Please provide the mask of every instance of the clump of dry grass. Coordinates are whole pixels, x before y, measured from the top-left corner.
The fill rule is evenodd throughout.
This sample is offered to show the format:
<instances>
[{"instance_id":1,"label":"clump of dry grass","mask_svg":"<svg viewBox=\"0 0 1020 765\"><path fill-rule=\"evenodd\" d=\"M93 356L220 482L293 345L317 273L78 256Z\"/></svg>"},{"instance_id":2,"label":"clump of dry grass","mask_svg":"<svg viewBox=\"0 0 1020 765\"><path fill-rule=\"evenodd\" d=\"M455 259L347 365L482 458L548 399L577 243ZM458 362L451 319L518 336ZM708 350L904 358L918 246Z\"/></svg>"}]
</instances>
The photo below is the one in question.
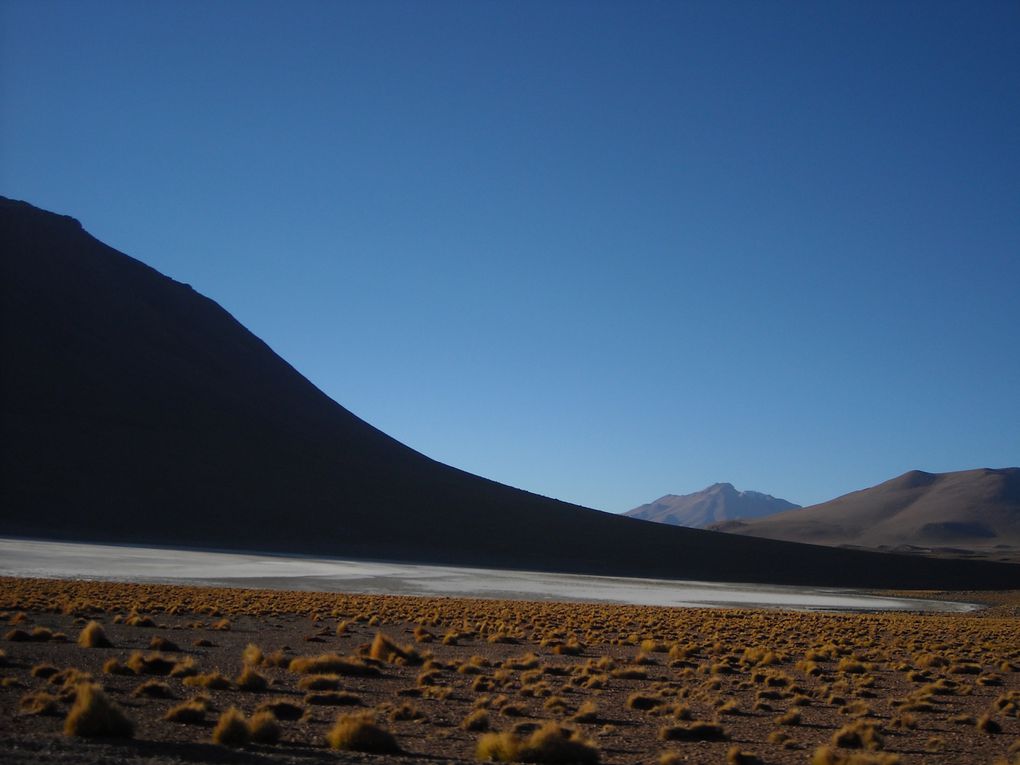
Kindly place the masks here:
<instances>
[{"instance_id":1,"label":"clump of dry grass","mask_svg":"<svg viewBox=\"0 0 1020 765\"><path fill-rule=\"evenodd\" d=\"M412 704L404 703L392 709L389 715L391 720L396 721L423 721L428 718L423 712Z\"/></svg>"},{"instance_id":2,"label":"clump of dry grass","mask_svg":"<svg viewBox=\"0 0 1020 765\"><path fill-rule=\"evenodd\" d=\"M355 694L343 691L325 691L321 692L305 694L304 703L309 705L324 706L355 706L361 704L361 698Z\"/></svg>"},{"instance_id":3,"label":"clump of dry grass","mask_svg":"<svg viewBox=\"0 0 1020 765\"><path fill-rule=\"evenodd\" d=\"M401 751L393 735L376 723L373 717L366 715L340 715L326 737L327 742L331 748L343 751L355 751L380 754L397 754Z\"/></svg>"},{"instance_id":4,"label":"clump of dry grass","mask_svg":"<svg viewBox=\"0 0 1020 765\"><path fill-rule=\"evenodd\" d=\"M234 682L238 690L249 692L262 692L268 689L270 684L268 679L257 671L250 664L245 664L240 674Z\"/></svg>"},{"instance_id":5,"label":"clump of dry grass","mask_svg":"<svg viewBox=\"0 0 1020 765\"><path fill-rule=\"evenodd\" d=\"M181 724L202 724L205 720L205 716L208 710L208 702L204 699L191 699L172 708L164 715L164 720Z\"/></svg>"},{"instance_id":6,"label":"clump of dry grass","mask_svg":"<svg viewBox=\"0 0 1020 765\"><path fill-rule=\"evenodd\" d=\"M176 662L170 672L170 677L177 678L183 678L193 676L199 674L199 670L193 657L187 656Z\"/></svg>"},{"instance_id":7,"label":"clump of dry grass","mask_svg":"<svg viewBox=\"0 0 1020 765\"><path fill-rule=\"evenodd\" d=\"M480 732L487 731L491 728L491 720L488 712L484 709L476 709L467 715L460 725L466 731Z\"/></svg>"},{"instance_id":8,"label":"clump of dry grass","mask_svg":"<svg viewBox=\"0 0 1020 765\"><path fill-rule=\"evenodd\" d=\"M265 661L265 657L260 647L250 642L242 652L242 661L245 665L255 667L262 665Z\"/></svg>"},{"instance_id":9,"label":"clump of dry grass","mask_svg":"<svg viewBox=\"0 0 1020 765\"><path fill-rule=\"evenodd\" d=\"M627 699L626 704L628 708L640 711L651 711L667 703L662 697L649 695L641 692L636 692L631 694Z\"/></svg>"},{"instance_id":10,"label":"clump of dry grass","mask_svg":"<svg viewBox=\"0 0 1020 765\"><path fill-rule=\"evenodd\" d=\"M288 667L289 671L302 674L335 674L345 676L378 676L380 673L378 669L365 663L359 659L352 657L345 657L335 654L324 654L314 657L296 657L290 660Z\"/></svg>"},{"instance_id":11,"label":"clump of dry grass","mask_svg":"<svg viewBox=\"0 0 1020 765\"><path fill-rule=\"evenodd\" d=\"M158 652L145 655L137 651L131 654L126 663L128 667L138 674L161 676L169 675L177 663L176 659L164 656Z\"/></svg>"},{"instance_id":12,"label":"clump of dry grass","mask_svg":"<svg viewBox=\"0 0 1020 765\"><path fill-rule=\"evenodd\" d=\"M232 706L221 714L213 731L212 738L213 742L220 745L237 748L242 747L250 741L251 733L248 723L243 714L237 707Z\"/></svg>"},{"instance_id":13,"label":"clump of dry grass","mask_svg":"<svg viewBox=\"0 0 1020 765\"><path fill-rule=\"evenodd\" d=\"M575 713L570 718L572 722L584 724L593 724L598 722L598 708L596 703L592 701L584 701Z\"/></svg>"},{"instance_id":14,"label":"clump of dry grass","mask_svg":"<svg viewBox=\"0 0 1020 765\"><path fill-rule=\"evenodd\" d=\"M254 713L248 722L249 734L252 741L259 744L274 745L278 743L282 733L281 728L274 714L267 710Z\"/></svg>"},{"instance_id":15,"label":"clump of dry grass","mask_svg":"<svg viewBox=\"0 0 1020 765\"><path fill-rule=\"evenodd\" d=\"M77 687L75 701L70 710L64 724L64 731L67 736L92 737L131 738L134 732L134 724L125 714L121 708L112 701L97 684L83 683Z\"/></svg>"},{"instance_id":16,"label":"clump of dry grass","mask_svg":"<svg viewBox=\"0 0 1020 765\"><path fill-rule=\"evenodd\" d=\"M796 707L791 707L790 709L775 718L776 724L793 726L800 725L802 718L802 713L800 709Z\"/></svg>"},{"instance_id":17,"label":"clump of dry grass","mask_svg":"<svg viewBox=\"0 0 1020 765\"><path fill-rule=\"evenodd\" d=\"M42 691L37 691L23 696L19 702L19 713L23 715L40 716L57 716L61 714L58 697Z\"/></svg>"},{"instance_id":18,"label":"clump of dry grass","mask_svg":"<svg viewBox=\"0 0 1020 765\"><path fill-rule=\"evenodd\" d=\"M1002 725L988 714L985 714L978 718L975 724L979 731L989 734L997 734L1002 733Z\"/></svg>"},{"instance_id":19,"label":"clump of dry grass","mask_svg":"<svg viewBox=\"0 0 1020 765\"><path fill-rule=\"evenodd\" d=\"M149 646L150 650L156 651L173 652L177 652L181 650L179 646L174 642L162 636L154 636L150 641Z\"/></svg>"},{"instance_id":20,"label":"clump of dry grass","mask_svg":"<svg viewBox=\"0 0 1020 765\"><path fill-rule=\"evenodd\" d=\"M577 732L554 723L550 722L535 731L523 742L511 733L491 733L483 735L476 746L476 758L484 761L540 763L546 763L551 765L565 763L577 763L581 765L597 765L600 753L594 743L582 736Z\"/></svg>"},{"instance_id":21,"label":"clump of dry grass","mask_svg":"<svg viewBox=\"0 0 1020 765\"><path fill-rule=\"evenodd\" d=\"M875 750L882 748L883 738L874 724L862 720L858 720L841 728L832 735L832 745L839 747Z\"/></svg>"},{"instance_id":22,"label":"clump of dry grass","mask_svg":"<svg viewBox=\"0 0 1020 765\"><path fill-rule=\"evenodd\" d=\"M424 659L413 646L401 646L382 632L377 632L370 647L369 655L372 659L392 663L415 665L423 663Z\"/></svg>"},{"instance_id":23,"label":"clump of dry grass","mask_svg":"<svg viewBox=\"0 0 1020 765\"><path fill-rule=\"evenodd\" d=\"M315 691L339 690L341 686L340 678L336 675L309 675L299 679L297 686L300 690Z\"/></svg>"},{"instance_id":24,"label":"clump of dry grass","mask_svg":"<svg viewBox=\"0 0 1020 765\"><path fill-rule=\"evenodd\" d=\"M87 623L78 636L77 643L80 647L89 648L106 648L113 647L113 643L109 639L100 623L94 620Z\"/></svg>"},{"instance_id":25,"label":"clump of dry grass","mask_svg":"<svg viewBox=\"0 0 1020 765\"><path fill-rule=\"evenodd\" d=\"M183 679L183 684L192 687L204 687L213 690L230 690L233 686L230 680L221 673L217 672L211 672L209 673L192 675Z\"/></svg>"},{"instance_id":26,"label":"clump of dry grass","mask_svg":"<svg viewBox=\"0 0 1020 765\"><path fill-rule=\"evenodd\" d=\"M30 673L32 677L43 679L48 679L53 676L57 675L60 671L57 667L47 663L43 663L38 665L33 666Z\"/></svg>"},{"instance_id":27,"label":"clump of dry grass","mask_svg":"<svg viewBox=\"0 0 1020 765\"><path fill-rule=\"evenodd\" d=\"M103 673L124 676L133 676L137 674L132 668L125 665L115 658L111 658L103 664Z\"/></svg>"},{"instance_id":28,"label":"clump of dry grass","mask_svg":"<svg viewBox=\"0 0 1020 765\"><path fill-rule=\"evenodd\" d=\"M866 753L860 752L844 753L825 746L816 749L812 756L811 765L899 765L900 759L897 755L885 753Z\"/></svg>"},{"instance_id":29,"label":"clump of dry grass","mask_svg":"<svg viewBox=\"0 0 1020 765\"><path fill-rule=\"evenodd\" d=\"M174 698L174 694L170 686L163 682L154 679L150 679L135 688L132 692L132 697L141 697L167 699Z\"/></svg>"},{"instance_id":30,"label":"clump of dry grass","mask_svg":"<svg viewBox=\"0 0 1020 765\"><path fill-rule=\"evenodd\" d=\"M726 759L727 765L763 765L762 760L753 753L742 750L737 746L732 746L727 752Z\"/></svg>"}]
</instances>

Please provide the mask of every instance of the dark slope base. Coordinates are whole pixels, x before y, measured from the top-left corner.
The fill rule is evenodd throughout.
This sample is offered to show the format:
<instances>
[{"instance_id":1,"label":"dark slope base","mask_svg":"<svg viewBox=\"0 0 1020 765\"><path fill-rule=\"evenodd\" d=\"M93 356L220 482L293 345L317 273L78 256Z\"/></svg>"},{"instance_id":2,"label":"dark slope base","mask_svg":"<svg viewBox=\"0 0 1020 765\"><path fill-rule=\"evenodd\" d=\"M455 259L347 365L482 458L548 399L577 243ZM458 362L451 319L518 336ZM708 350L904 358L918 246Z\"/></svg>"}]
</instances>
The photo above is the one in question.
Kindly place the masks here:
<instances>
[{"instance_id":1,"label":"dark slope base","mask_svg":"<svg viewBox=\"0 0 1020 765\"><path fill-rule=\"evenodd\" d=\"M1020 586L1020 567L970 561L934 560L816 547L663 526L584 509L498 484L429 460L368 425L325 396L214 302L92 238L76 221L9 200L0 202L0 234L3 244L0 403L0 534L270 551L618 575L840 586L995 589Z\"/></svg>"}]
</instances>

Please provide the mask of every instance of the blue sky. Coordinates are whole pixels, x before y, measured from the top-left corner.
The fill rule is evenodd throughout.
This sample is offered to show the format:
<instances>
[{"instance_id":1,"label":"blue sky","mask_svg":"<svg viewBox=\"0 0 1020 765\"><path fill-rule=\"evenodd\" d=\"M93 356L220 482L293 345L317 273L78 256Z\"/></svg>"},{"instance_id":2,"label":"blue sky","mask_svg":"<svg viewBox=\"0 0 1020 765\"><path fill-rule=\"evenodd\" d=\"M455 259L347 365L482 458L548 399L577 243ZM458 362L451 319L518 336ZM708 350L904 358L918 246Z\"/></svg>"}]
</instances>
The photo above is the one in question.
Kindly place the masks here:
<instances>
[{"instance_id":1,"label":"blue sky","mask_svg":"<svg viewBox=\"0 0 1020 765\"><path fill-rule=\"evenodd\" d=\"M211 296L338 402L385 431L438 460L536 492L614 512L721 480L811 504L916 468L938 471L1020 464L1020 5L1014 2L732 2L61 2L0 0L0 193L78 217L95 236Z\"/></svg>"}]
</instances>

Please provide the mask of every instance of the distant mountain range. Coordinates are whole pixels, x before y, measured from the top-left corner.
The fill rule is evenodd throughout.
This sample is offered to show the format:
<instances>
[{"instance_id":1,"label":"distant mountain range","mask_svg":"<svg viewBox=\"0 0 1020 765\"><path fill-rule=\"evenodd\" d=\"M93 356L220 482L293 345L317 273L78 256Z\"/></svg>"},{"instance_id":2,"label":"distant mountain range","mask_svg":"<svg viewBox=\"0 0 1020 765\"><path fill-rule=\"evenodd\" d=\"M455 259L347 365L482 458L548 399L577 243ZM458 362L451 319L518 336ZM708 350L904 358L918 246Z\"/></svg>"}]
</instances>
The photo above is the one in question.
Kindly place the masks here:
<instances>
[{"instance_id":1,"label":"distant mountain range","mask_svg":"<svg viewBox=\"0 0 1020 765\"><path fill-rule=\"evenodd\" d=\"M697 528L706 528L714 524L727 521L758 518L786 510L800 508L797 504L756 491L738 491L731 483L716 483L698 492L684 495L666 495L652 502L626 512L625 516L673 525Z\"/></svg>"},{"instance_id":2,"label":"distant mountain range","mask_svg":"<svg viewBox=\"0 0 1020 765\"><path fill-rule=\"evenodd\" d=\"M713 525L713 529L759 537L816 544L853 546L904 551L979 552L992 556L1015 557L1020 548L1020 467L998 469L981 469L942 473L931 473L915 470L870 488L848 494L824 503L752 520L736 520Z\"/></svg>"},{"instance_id":3,"label":"distant mountain range","mask_svg":"<svg viewBox=\"0 0 1020 765\"><path fill-rule=\"evenodd\" d=\"M1020 582L1020 566L969 560L942 560L829 548L655 524L579 507L491 481L437 462L397 442L331 400L212 300L94 239L76 220L0 197L0 535L310 554L520 569L723 581L894 588L1002 589Z\"/></svg>"}]
</instances>

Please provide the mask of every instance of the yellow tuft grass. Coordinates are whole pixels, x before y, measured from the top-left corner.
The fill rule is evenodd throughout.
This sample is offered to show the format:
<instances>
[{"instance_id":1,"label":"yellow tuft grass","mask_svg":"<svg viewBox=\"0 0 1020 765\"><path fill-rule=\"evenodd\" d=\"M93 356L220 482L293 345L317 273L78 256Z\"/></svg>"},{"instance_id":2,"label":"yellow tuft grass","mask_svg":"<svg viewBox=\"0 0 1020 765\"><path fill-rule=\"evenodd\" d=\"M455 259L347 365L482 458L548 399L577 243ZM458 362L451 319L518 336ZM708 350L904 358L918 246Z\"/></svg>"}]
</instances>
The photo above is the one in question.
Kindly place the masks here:
<instances>
[{"instance_id":1,"label":"yellow tuft grass","mask_svg":"<svg viewBox=\"0 0 1020 765\"><path fill-rule=\"evenodd\" d=\"M80 647L89 648L104 648L113 647L113 643L109 639L100 623L94 620L89 622L81 631L76 642Z\"/></svg>"},{"instance_id":2,"label":"yellow tuft grass","mask_svg":"<svg viewBox=\"0 0 1020 765\"><path fill-rule=\"evenodd\" d=\"M134 732L134 724L125 714L105 693L98 684L84 683L77 687L75 701L70 710L64 724L64 731L67 736L92 737L131 738Z\"/></svg>"},{"instance_id":3,"label":"yellow tuft grass","mask_svg":"<svg viewBox=\"0 0 1020 765\"><path fill-rule=\"evenodd\" d=\"M42 691L37 691L23 696L19 702L19 713L23 715L40 716L56 716L61 714L58 697Z\"/></svg>"},{"instance_id":4,"label":"yellow tuft grass","mask_svg":"<svg viewBox=\"0 0 1020 765\"><path fill-rule=\"evenodd\" d=\"M327 742L331 748L343 751L354 751L381 754L395 754L401 751L394 737L387 731L378 725L370 715L340 715L326 737Z\"/></svg>"},{"instance_id":5,"label":"yellow tuft grass","mask_svg":"<svg viewBox=\"0 0 1020 765\"><path fill-rule=\"evenodd\" d=\"M236 707L232 706L222 713L213 731L212 738L213 742L220 745L237 748L245 745L250 741L251 733L248 724L242 712Z\"/></svg>"},{"instance_id":6,"label":"yellow tuft grass","mask_svg":"<svg viewBox=\"0 0 1020 765\"><path fill-rule=\"evenodd\" d=\"M249 692L263 692L269 688L269 680L258 672L249 664L245 664L239 676L235 681L238 690Z\"/></svg>"},{"instance_id":7,"label":"yellow tuft grass","mask_svg":"<svg viewBox=\"0 0 1020 765\"><path fill-rule=\"evenodd\" d=\"M200 700L193 699L182 703L172 708L165 714L163 719L167 721L183 724L200 724L205 721L205 717L208 707L206 703Z\"/></svg>"},{"instance_id":8,"label":"yellow tuft grass","mask_svg":"<svg viewBox=\"0 0 1020 765\"><path fill-rule=\"evenodd\" d=\"M577 732L550 721L531 734L528 739L521 741L510 732L484 734L479 740L476 747L476 758L484 761L542 763L553 765L565 763L576 763L580 765L596 765L599 761L599 752L596 746Z\"/></svg>"},{"instance_id":9,"label":"yellow tuft grass","mask_svg":"<svg viewBox=\"0 0 1020 765\"><path fill-rule=\"evenodd\" d=\"M275 716L271 711L263 710L254 714L248 722L248 726L251 740L256 743L268 745L274 745L278 743L281 736L281 728Z\"/></svg>"},{"instance_id":10,"label":"yellow tuft grass","mask_svg":"<svg viewBox=\"0 0 1020 765\"><path fill-rule=\"evenodd\" d=\"M288 667L290 672L305 674L334 674L346 676L377 676L381 673L377 668L366 664L359 659L351 657L345 657L335 654L324 654L314 657L296 657L290 660Z\"/></svg>"},{"instance_id":11,"label":"yellow tuft grass","mask_svg":"<svg viewBox=\"0 0 1020 765\"><path fill-rule=\"evenodd\" d=\"M410 646L401 646L382 632L377 632L370 647L369 655L373 660L412 665L422 664L424 660L417 650Z\"/></svg>"}]
</instances>

